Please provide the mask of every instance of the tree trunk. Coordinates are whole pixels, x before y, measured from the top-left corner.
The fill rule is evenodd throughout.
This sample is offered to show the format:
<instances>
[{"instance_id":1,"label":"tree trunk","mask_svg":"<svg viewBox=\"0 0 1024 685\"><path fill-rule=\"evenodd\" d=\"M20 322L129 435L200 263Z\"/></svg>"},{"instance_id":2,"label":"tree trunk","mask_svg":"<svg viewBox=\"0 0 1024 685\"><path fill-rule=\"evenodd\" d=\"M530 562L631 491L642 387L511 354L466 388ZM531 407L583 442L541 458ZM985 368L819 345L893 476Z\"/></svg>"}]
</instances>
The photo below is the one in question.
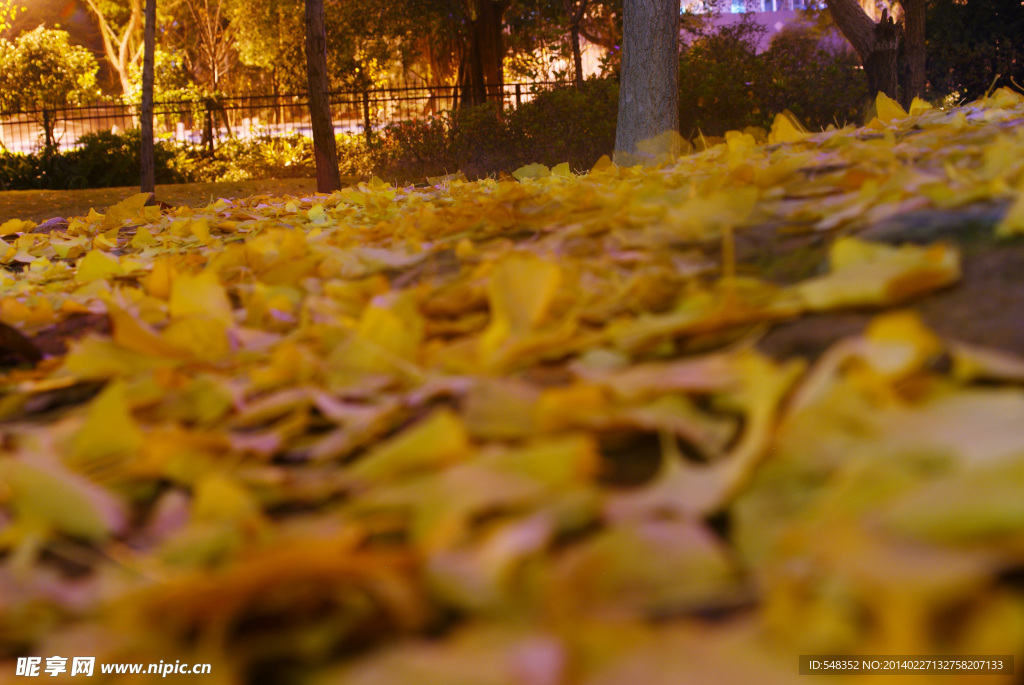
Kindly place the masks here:
<instances>
[{"instance_id":1,"label":"tree trunk","mask_svg":"<svg viewBox=\"0 0 1024 685\"><path fill-rule=\"evenodd\" d=\"M563 0L563 6L569 18L571 46L574 63L574 79L577 89L583 86L583 75L582 58L580 46L580 25L590 0Z\"/></svg>"},{"instance_id":2,"label":"tree trunk","mask_svg":"<svg viewBox=\"0 0 1024 685\"><path fill-rule=\"evenodd\" d=\"M84 0L97 19L106 57L116 72L121 86L123 97L127 97L131 91L130 70L139 58L139 50L133 48L133 36L142 19L143 12L140 0L131 0L129 20L119 37L114 30L101 10L98 0Z\"/></svg>"},{"instance_id":3,"label":"tree trunk","mask_svg":"<svg viewBox=\"0 0 1024 685\"><path fill-rule=\"evenodd\" d=\"M472 0L471 4L469 41L463 74L460 86L461 93L460 98L462 106L476 105L491 100L501 105L503 98L503 77L504 45L502 28L504 14L508 6L508 0Z\"/></svg>"},{"instance_id":4,"label":"tree trunk","mask_svg":"<svg viewBox=\"0 0 1024 685\"><path fill-rule=\"evenodd\" d=\"M624 0L622 60L615 151L616 162L625 164L656 163L666 156L679 154L678 130L679 0ZM656 137L663 141L663 145L653 147L640 144Z\"/></svg>"},{"instance_id":5,"label":"tree trunk","mask_svg":"<svg viewBox=\"0 0 1024 685\"><path fill-rule=\"evenodd\" d=\"M900 0L904 10L904 21L906 68L906 78L903 96L903 104L908 110L914 97L923 97L927 79L926 71L925 16L926 5L925 0Z\"/></svg>"},{"instance_id":6,"label":"tree trunk","mask_svg":"<svg viewBox=\"0 0 1024 685\"><path fill-rule=\"evenodd\" d=\"M574 79L576 87L579 88L583 86L583 75L582 58L580 46L580 37L578 24L574 23L571 27L571 37L574 66Z\"/></svg>"},{"instance_id":7,"label":"tree trunk","mask_svg":"<svg viewBox=\"0 0 1024 685\"><path fill-rule=\"evenodd\" d=\"M326 39L323 0L305 0L306 54L309 106L314 145L314 153L317 178L317 192L328 193L341 188L338 156L329 101L329 84L326 54Z\"/></svg>"},{"instance_id":8,"label":"tree trunk","mask_svg":"<svg viewBox=\"0 0 1024 685\"><path fill-rule=\"evenodd\" d=\"M841 32L858 54L862 62L868 82L870 93L882 92L894 99L899 99L897 60L900 36L899 28L884 10L880 21L876 23L867 15L856 0L825 0L830 12Z\"/></svg>"},{"instance_id":9,"label":"tree trunk","mask_svg":"<svg viewBox=\"0 0 1024 685\"><path fill-rule=\"evenodd\" d=\"M144 20L144 46L142 84L140 157L141 163L141 193L155 193L154 120L153 113L155 40L156 0L146 0Z\"/></svg>"}]
</instances>

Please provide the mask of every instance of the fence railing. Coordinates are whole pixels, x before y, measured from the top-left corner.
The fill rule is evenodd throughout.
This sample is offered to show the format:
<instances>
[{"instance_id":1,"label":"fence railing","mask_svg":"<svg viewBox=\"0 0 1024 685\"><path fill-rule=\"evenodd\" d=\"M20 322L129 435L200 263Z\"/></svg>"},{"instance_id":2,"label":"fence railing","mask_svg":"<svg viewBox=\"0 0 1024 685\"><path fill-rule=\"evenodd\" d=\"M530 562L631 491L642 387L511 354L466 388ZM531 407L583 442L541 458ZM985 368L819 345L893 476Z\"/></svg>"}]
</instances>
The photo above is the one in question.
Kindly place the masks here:
<instances>
[{"instance_id":1,"label":"fence railing","mask_svg":"<svg viewBox=\"0 0 1024 685\"><path fill-rule=\"evenodd\" d=\"M226 137L247 137L296 133L311 136L307 96L302 93L159 102L154 104L154 132L160 138L212 149ZM140 106L136 104L105 103L85 106L39 106L34 109L0 112L0 148L15 152L30 152L46 147L66 150L76 147L82 135L109 130L125 130L137 127ZM451 86L406 86L329 93L335 133L361 134L371 141L373 132L391 123L434 115L458 107L461 95L458 88ZM538 92L568 85L560 82L507 83L487 88L486 99L506 107L516 107L531 100Z\"/></svg>"}]
</instances>

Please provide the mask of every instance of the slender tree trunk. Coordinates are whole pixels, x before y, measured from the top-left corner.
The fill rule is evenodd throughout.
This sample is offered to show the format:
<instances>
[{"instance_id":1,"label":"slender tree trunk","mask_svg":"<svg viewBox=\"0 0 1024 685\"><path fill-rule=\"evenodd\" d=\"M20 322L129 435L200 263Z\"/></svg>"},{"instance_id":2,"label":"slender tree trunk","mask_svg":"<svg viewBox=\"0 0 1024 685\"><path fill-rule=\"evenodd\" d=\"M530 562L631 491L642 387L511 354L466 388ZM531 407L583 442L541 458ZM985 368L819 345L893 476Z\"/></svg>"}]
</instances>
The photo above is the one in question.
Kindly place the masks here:
<instances>
[{"instance_id":1,"label":"slender tree trunk","mask_svg":"<svg viewBox=\"0 0 1024 685\"><path fill-rule=\"evenodd\" d=\"M328 193L341 188L338 156L329 102L329 83L326 56L326 39L323 0L305 0L306 53L309 105L314 144L314 152L317 177L317 192Z\"/></svg>"},{"instance_id":2,"label":"slender tree trunk","mask_svg":"<svg viewBox=\"0 0 1024 685\"><path fill-rule=\"evenodd\" d=\"M574 79L576 87L579 88L583 86L583 73L582 58L580 46L580 40L579 27L578 23L574 23L570 28L574 66Z\"/></svg>"},{"instance_id":3,"label":"slender tree trunk","mask_svg":"<svg viewBox=\"0 0 1024 685\"><path fill-rule=\"evenodd\" d=\"M885 10L880 21L876 23L867 15L856 0L825 0L830 12L841 32L854 48L862 62L868 82L870 93L882 92L894 99L899 99L898 76L898 52L900 36L899 28Z\"/></svg>"},{"instance_id":4,"label":"slender tree trunk","mask_svg":"<svg viewBox=\"0 0 1024 685\"><path fill-rule=\"evenodd\" d=\"M509 0L472 0L470 34L463 75L460 85L460 100L463 105L472 105L481 104L489 99L501 105L503 99L503 64L505 50L503 36L503 16L509 4Z\"/></svg>"},{"instance_id":5,"label":"slender tree trunk","mask_svg":"<svg viewBox=\"0 0 1024 685\"><path fill-rule=\"evenodd\" d=\"M624 0L622 61L615 152L617 164L656 163L667 154L676 155L679 151L678 134L679 0ZM658 149L640 144L667 133Z\"/></svg>"},{"instance_id":6,"label":"slender tree trunk","mask_svg":"<svg viewBox=\"0 0 1024 685\"><path fill-rule=\"evenodd\" d=\"M580 25L590 0L563 0L563 6L569 18L571 46L574 63L574 78L577 89L583 86L583 75L582 58L580 46Z\"/></svg>"},{"instance_id":7,"label":"slender tree trunk","mask_svg":"<svg viewBox=\"0 0 1024 685\"><path fill-rule=\"evenodd\" d=\"M153 113L155 40L156 0L146 0L144 22L144 43L141 115L141 145L140 149L141 169L141 192L155 193L154 118Z\"/></svg>"},{"instance_id":8,"label":"slender tree trunk","mask_svg":"<svg viewBox=\"0 0 1024 685\"><path fill-rule=\"evenodd\" d=\"M926 69L925 18L926 0L901 0L904 11L905 52L907 64L905 87L903 95L903 104L908 109L914 97L923 97L927 80Z\"/></svg>"},{"instance_id":9,"label":"slender tree trunk","mask_svg":"<svg viewBox=\"0 0 1024 685\"><path fill-rule=\"evenodd\" d=\"M104 52L111 65L117 73L123 96L127 97L131 91L130 76L130 68L137 63L139 56L139 50L133 48L133 44L138 44L132 39L141 21L143 12L140 0L131 0L130 5L131 13L127 24L119 37L114 30L103 13L97 0L85 0L87 5L96 17L104 47Z\"/></svg>"}]
</instances>

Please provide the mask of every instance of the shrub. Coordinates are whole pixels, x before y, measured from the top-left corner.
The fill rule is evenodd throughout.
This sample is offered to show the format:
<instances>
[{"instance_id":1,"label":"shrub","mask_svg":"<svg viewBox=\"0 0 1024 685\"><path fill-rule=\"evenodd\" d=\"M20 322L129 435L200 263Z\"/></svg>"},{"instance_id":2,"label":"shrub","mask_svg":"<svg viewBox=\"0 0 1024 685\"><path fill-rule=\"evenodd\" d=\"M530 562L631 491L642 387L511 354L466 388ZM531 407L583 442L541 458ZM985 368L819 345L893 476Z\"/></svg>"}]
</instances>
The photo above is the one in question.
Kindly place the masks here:
<instances>
[{"instance_id":1,"label":"shrub","mask_svg":"<svg viewBox=\"0 0 1024 685\"><path fill-rule=\"evenodd\" d=\"M681 51L680 60L679 83L680 133L687 138L694 138L699 132L708 135L720 136L729 130L740 130L749 126L767 126L775 113L764 109L764 86L769 80L765 62L755 49L766 29L745 16L740 23L710 31L703 27L697 27L695 39Z\"/></svg>"},{"instance_id":2,"label":"shrub","mask_svg":"<svg viewBox=\"0 0 1024 685\"><path fill-rule=\"evenodd\" d=\"M797 26L774 37L768 51L762 55L770 81L764 85L763 108L772 114L788 109L811 130L823 129L832 123L840 127L857 119L870 97L865 75L855 54L823 41L815 31Z\"/></svg>"},{"instance_id":3,"label":"shrub","mask_svg":"<svg viewBox=\"0 0 1024 685\"><path fill-rule=\"evenodd\" d=\"M956 0L932 0L927 5L926 23L928 54L926 66L930 91L934 99L941 100L949 96L951 101L970 100L983 96L998 75L1002 76L998 84L1024 86L1024 42L1020 39L1024 33L1024 7L1019 0L972 0L969 6Z\"/></svg>"},{"instance_id":4,"label":"shrub","mask_svg":"<svg viewBox=\"0 0 1024 685\"><path fill-rule=\"evenodd\" d=\"M765 33L764 27L745 17L740 23L712 30L700 25L694 26L695 39L680 55L680 132L691 139L699 131L706 135L722 136L727 130L741 130L749 126L768 127L776 113L789 109L811 130L824 128L830 124L842 125L857 118L869 98L865 77L856 56L823 40L818 30L798 24L776 35L766 51L758 53L757 48Z\"/></svg>"},{"instance_id":5,"label":"shrub","mask_svg":"<svg viewBox=\"0 0 1024 685\"><path fill-rule=\"evenodd\" d=\"M567 161L574 170L590 169L601 155L610 153L614 147L618 105L618 82L612 79L588 79L580 89L563 88L541 92L533 100L511 113L510 125L522 152L519 161L524 164L536 161L550 166Z\"/></svg>"},{"instance_id":6,"label":"shrub","mask_svg":"<svg viewBox=\"0 0 1024 685\"><path fill-rule=\"evenodd\" d=\"M44 149L31 154L13 153L5 150L0 155L0 190L50 189L54 190L137 185L139 181L141 163L139 155L141 133L137 128L120 133L105 131L84 135L79 140L79 147L62 153ZM188 178L175 167L176 151L172 145L157 141L155 148L156 179L159 184L180 182Z\"/></svg>"},{"instance_id":7,"label":"shrub","mask_svg":"<svg viewBox=\"0 0 1024 685\"><path fill-rule=\"evenodd\" d=\"M191 181L206 182L308 177L316 175L312 140L297 133L281 136L259 136L248 138L232 138L220 141L211 157L204 148L188 146L178 148L174 164L183 177ZM341 173L345 175L363 175L371 173L372 165L364 137L341 133L336 139Z\"/></svg>"},{"instance_id":8,"label":"shrub","mask_svg":"<svg viewBox=\"0 0 1024 685\"><path fill-rule=\"evenodd\" d=\"M468 176L477 177L500 171L511 171L525 164L539 162L550 165L568 161L574 169L588 169L603 154L610 152L614 145L618 84L612 79L591 79L578 90L570 87L539 91L532 100L515 109L501 110L492 104L464 108L435 117L389 125L379 134L371 151L373 168L388 179L415 180L460 170Z\"/></svg>"},{"instance_id":9,"label":"shrub","mask_svg":"<svg viewBox=\"0 0 1024 685\"><path fill-rule=\"evenodd\" d=\"M369 150L371 166L377 173L389 178L399 178L403 180L417 180L429 175L457 171L458 163L451 148L450 115L443 115L390 124L375 136L374 143Z\"/></svg>"},{"instance_id":10,"label":"shrub","mask_svg":"<svg viewBox=\"0 0 1024 685\"><path fill-rule=\"evenodd\" d=\"M140 155L141 129L129 129L119 133L104 131L83 135L79 140L79 146L62 154L67 166L66 177L54 180L58 188L77 188L123 186L136 185L139 181L141 162ZM175 150L173 145L162 141L155 141L154 154L157 183L173 183L185 180L183 176L174 166Z\"/></svg>"}]
</instances>

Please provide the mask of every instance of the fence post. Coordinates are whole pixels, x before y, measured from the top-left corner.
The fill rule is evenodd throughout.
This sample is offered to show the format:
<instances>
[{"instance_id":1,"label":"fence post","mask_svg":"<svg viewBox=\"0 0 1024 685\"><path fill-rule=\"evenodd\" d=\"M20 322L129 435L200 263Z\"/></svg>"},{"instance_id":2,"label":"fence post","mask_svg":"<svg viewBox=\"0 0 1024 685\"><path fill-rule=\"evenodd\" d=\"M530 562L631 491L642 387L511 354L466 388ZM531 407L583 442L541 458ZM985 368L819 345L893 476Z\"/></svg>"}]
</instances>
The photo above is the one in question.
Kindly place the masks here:
<instances>
[{"instance_id":1,"label":"fence post","mask_svg":"<svg viewBox=\"0 0 1024 685\"><path fill-rule=\"evenodd\" d=\"M363 98L363 106L364 124L366 141L368 146L372 144L372 133L370 117L368 90L364 90L362 94Z\"/></svg>"},{"instance_id":2,"label":"fence post","mask_svg":"<svg viewBox=\"0 0 1024 685\"><path fill-rule=\"evenodd\" d=\"M520 83L515 83L515 99L517 109L521 103L521 87Z\"/></svg>"}]
</instances>

